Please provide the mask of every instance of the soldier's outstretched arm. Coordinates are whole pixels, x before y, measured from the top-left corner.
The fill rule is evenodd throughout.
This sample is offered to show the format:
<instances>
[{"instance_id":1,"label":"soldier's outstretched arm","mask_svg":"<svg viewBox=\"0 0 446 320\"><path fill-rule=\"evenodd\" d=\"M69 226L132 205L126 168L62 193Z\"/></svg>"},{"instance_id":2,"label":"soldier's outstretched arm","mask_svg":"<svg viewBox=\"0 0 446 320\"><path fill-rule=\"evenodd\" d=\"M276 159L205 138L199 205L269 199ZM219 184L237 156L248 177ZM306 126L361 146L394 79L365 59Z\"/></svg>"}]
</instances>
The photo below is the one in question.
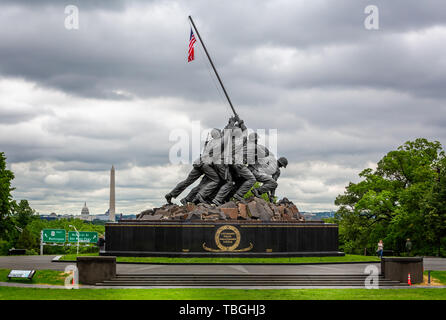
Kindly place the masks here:
<instances>
[{"instance_id":1,"label":"soldier's outstretched arm","mask_svg":"<svg viewBox=\"0 0 446 320\"><path fill-rule=\"evenodd\" d=\"M235 117L230 117L228 123L224 129L232 129L237 121L236 121Z\"/></svg>"}]
</instances>

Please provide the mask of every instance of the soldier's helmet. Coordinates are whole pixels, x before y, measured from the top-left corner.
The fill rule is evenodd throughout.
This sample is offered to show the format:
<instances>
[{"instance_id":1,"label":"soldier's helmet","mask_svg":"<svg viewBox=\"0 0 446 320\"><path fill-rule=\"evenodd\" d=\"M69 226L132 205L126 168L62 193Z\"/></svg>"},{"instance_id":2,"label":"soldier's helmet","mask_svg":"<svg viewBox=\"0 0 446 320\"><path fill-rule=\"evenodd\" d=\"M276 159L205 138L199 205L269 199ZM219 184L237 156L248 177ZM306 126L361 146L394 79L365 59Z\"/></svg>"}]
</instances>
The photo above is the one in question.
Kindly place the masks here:
<instances>
[{"instance_id":1,"label":"soldier's helmet","mask_svg":"<svg viewBox=\"0 0 446 320\"><path fill-rule=\"evenodd\" d=\"M278 160L278 161L282 166L286 168L287 164L288 164L288 160L284 157L280 157Z\"/></svg>"},{"instance_id":2,"label":"soldier's helmet","mask_svg":"<svg viewBox=\"0 0 446 320\"><path fill-rule=\"evenodd\" d=\"M258 140L258 134L255 132L253 132L249 134L248 139L249 141L254 142Z\"/></svg>"},{"instance_id":3,"label":"soldier's helmet","mask_svg":"<svg viewBox=\"0 0 446 320\"><path fill-rule=\"evenodd\" d=\"M211 133L210 133L212 138L214 139L222 137L221 136L221 131L219 129L215 128L214 127L211 131Z\"/></svg>"}]
</instances>

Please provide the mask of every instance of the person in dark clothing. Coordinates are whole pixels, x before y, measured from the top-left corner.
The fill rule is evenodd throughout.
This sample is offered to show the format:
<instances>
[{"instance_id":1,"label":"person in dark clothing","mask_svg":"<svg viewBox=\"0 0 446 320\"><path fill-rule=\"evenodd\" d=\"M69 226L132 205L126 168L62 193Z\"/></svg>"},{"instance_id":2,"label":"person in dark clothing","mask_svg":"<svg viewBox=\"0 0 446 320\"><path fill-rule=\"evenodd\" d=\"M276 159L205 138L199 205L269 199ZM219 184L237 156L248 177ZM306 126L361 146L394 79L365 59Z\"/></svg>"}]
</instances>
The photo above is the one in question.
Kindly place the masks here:
<instances>
[{"instance_id":1,"label":"person in dark clothing","mask_svg":"<svg viewBox=\"0 0 446 320\"><path fill-rule=\"evenodd\" d=\"M411 255L412 247L412 243L410 239L411 238L407 238L405 246L406 250L406 252L409 256Z\"/></svg>"},{"instance_id":2,"label":"person in dark clothing","mask_svg":"<svg viewBox=\"0 0 446 320\"><path fill-rule=\"evenodd\" d=\"M99 249L99 252L104 252L105 250L105 239L103 235L100 235L100 236L97 242L97 245Z\"/></svg>"}]
</instances>

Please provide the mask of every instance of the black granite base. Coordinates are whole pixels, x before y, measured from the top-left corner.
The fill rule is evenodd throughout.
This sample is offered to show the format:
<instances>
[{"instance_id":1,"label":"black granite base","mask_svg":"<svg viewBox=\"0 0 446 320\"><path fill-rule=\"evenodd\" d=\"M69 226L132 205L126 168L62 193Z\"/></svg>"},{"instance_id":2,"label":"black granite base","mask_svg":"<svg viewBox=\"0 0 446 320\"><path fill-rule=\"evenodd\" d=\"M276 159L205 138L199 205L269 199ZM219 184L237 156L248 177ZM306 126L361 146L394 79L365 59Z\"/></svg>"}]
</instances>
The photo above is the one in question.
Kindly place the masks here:
<instances>
[{"instance_id":1,"label":"black granite base","mask_svg":"<svg viewBox=\"0 0 446 320\"><path fill-rule=\"evenodd\" d=\"M105 237L106 241L105 252L101 255L130 256L160 256L207 257L211 256L226 257L252 257L327 256L341 256L345 254L338 251L338 228L337 224L311 223L271 222L245 222L241 221L221 222L189 222L161 221L157 222L147 221L127 221L116 223L108 223L105 227Z\"/></svg>"}]
</instances>

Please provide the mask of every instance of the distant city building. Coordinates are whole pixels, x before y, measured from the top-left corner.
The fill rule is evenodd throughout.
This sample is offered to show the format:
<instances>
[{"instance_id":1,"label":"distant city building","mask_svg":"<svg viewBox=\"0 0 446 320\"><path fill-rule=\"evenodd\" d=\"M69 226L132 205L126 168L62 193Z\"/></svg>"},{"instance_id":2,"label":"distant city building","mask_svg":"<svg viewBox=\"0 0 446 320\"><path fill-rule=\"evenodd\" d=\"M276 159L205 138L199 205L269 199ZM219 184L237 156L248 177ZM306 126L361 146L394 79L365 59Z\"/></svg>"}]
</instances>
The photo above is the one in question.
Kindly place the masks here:
<instances>
[{"instance_id":1,"label":"distant city building","mask_svg":"<svg viewBox=\"0 0 446 320\"><path fill-rule=\"evenodd\" d=\"M87 208L86 203L85 201L84 206L81 211L81 214L79 218L80 219L84 221L89 221L89 222L93 221L95 216L94 215L90 215L88 207Z\"/></svg>"},{"instance_id":2,"label":"distant city building","mask_svg":"<svg viewBox=\"0 0 446 320\"><path fill-rule=\"evenodd\" d=\"M56 213L52 212L51 214L47 215L39 215L40 219L48 220L49 221L56 220L58 219L58 215Z\"/></svg>"},{"instance_id":3,"label":"distant city building","mask_svg":"<svg viewBox=\"0 0 446 320\"><path fill-rule=\"evenodd\" d=\"M86 203L85 201L84 206L81 211L81 215L89 215L89 210L87 206L86 207Z\"/></svg>"},{"instance_id":4,"label":"distant city building","mask_svg":"<svg viewBox=\"0 0 446 320\"><path fill-rule=\"evenodd\" d=\"M104 214L96 215L92 216L95 218L92 220L108 221L110 221L109 210L107 210Z\"/></svg>"},{"instance_id":5,"label":"distant city building","mask_svg":"<svg viewBox=\"0 0 446 320\"><path fill-rule=\"evenodd\" d=\"M59 215L53 212L51 214L47 215L45 215L39 214L40 219L44 220L53 221L51 220L68 219L72 219L73 217L73 215Z\"/></svg>"}]
</instances>

